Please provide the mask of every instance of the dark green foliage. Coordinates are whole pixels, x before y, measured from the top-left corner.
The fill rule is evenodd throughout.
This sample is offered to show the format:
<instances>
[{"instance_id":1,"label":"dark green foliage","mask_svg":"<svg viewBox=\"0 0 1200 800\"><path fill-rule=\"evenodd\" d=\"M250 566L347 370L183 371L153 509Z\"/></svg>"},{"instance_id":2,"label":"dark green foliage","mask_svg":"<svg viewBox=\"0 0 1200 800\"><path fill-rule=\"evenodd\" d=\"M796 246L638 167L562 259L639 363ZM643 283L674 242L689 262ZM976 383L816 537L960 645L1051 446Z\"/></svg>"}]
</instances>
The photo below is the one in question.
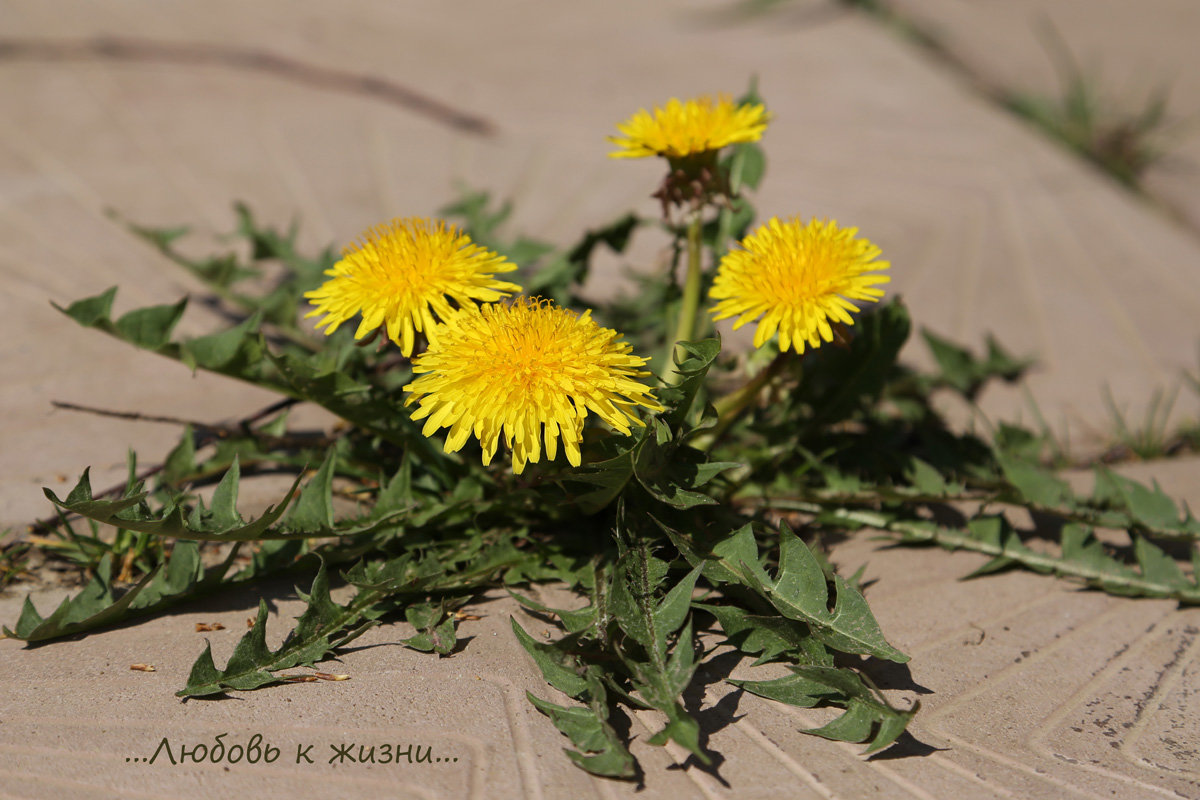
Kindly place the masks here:
<instances>
[{"instance_id":1,"label":"dark green foliage","mask_svg":"<svg viewBox=\"0 0 1200 800\"><path fill-rule=\"evenodd\" d=\"M299 485L299 477L280 503L269 508L256 520L246 523L236 509L240 472L236 459L214 490L210 508L201 499L188 511L173 502L158 513L151 512L145 501L148 495L141 491L113 501L94 500L87 470L65 500L61 500L49 489L44 490L46 497L64 511L121 528L175 538L219 542L252 541L275 538L288 538L290 534L271 528L282 515ZM329 529L315 529L310 535L328 535Z\"/></svg>"},{"instance_id":2,"label":"dark green foliage","mask_svg":"<svg viewBox=\"0 0 1200 800\"><path fill-rule=\"evenodd\" d=\"M323 562L313 581L310 593L299 595L308 605L284 643L275 651L270 650L265 641L267 609L266 601L261 599L255 623L238 643L223 670L215 668L209 643L193 666L186 684L176 695L183 697L204 696L232 690L249 690L281 681L278 671L298 666L312 666L333 650L348 643L374 625L382 612L375 604L377 589L365 590L343 607L330 599L327 573Z\"/></svg>"},{"instance_id":3,"label":"dark green foliage","mask_svg":"<svg viewBox=\"0 0 1200 800\"><path fill-rule=\"evenodd\" d=\"M518 640L533 659L550 685L572 698L584 702L582 706L560 706L527 693L528 699L538 710L547 715L558 729L568 736L577 749L564 749L568 756L581 768L600 776L627 779L636 777L636 764L627 747L609 722L612 712L600 667L585 662L564 647L565 639L553 644L540 644L513 619L512 628Z\"/></svg>"},{"instance_id":4,"label":"dark green foliage","mask_svg":"<svg viewBox=\"0 0 1200 800\"><path fill-rule=\"evenodd\" d=\"M974 400L987 382L995 378L1000 378L1010 382L1017 380L1032 363L1026 359L1015 359L1009 354L989 335L986 340L987 355L981 359L975 357L969 351L925 330L922 335L938 365L941 373L933 375L929 389L949 386L970 400Z\"/></svg>"},{"instance_id":5,"label":"dark green foliage","mask_svg":"<svg viewBox=\"0 0 1200 800\"><path fill-rule=\"evenodd\" d=\"M823 570L807 546L784 525L781 529L781 537L778 574L772 579L762 567L756 554L750 558L741 558L729 568L741 570L743 579L772 604L781 615L789 619L804 622L816 636L828 646L846 653L864 654L891 661L906 662L909 658L888 644L861 594L850 586L839 576L835 576L836 601L832 612L828 607L829 596Z\"/></svg>"},{"instance_id":6,"label":"dark green foliage","mask_svg":"<svg viewBox=\"0 0 1200 800\"><path fill-rule=\"evenodd\" d=\"M108 626L128 618L153 614L183 600L215 590L227 576L237 552L236 546L219 565L206 569L202 566L196 543L184 541L175 545L167 561L146 575L136 584L117 595L112 580L112 553L103 556L93 578L81 592L64 600L49 617L42 618L27 596L19 619L14 629L4 628L6 636L30 642L41 642Z\"/></svg>"},{"instance_id":7,"label":"dark green foliage","mask_svg":"<svg viewBox=\"0 0 1200 800\"><path fill-rule=\"evenodd\" d=\"M418 632L402 641L410 647L425 652L435 652L443 656L449 655L455 648L457 642L455 621L453 616L447 612L447 603L444 601L438 604L428 603L414 604L405 609L405 618Z\"/></svg>"},{"instance_id":8,"label":"dark green foliage","mask_svg":"<svg viewBox=\"0 0 1200 800\"><path fill-rule=\"evenodd\" d=\"M919 711L920 703L914 703L911 709L905 711L892 707L877 689L861 676L849 671L825 666L797 666L789 676L767 681L730 681L736 686L759 696L805 708L821 704L833 704L846 708L845 712L825 726L806 731L833 740L868 743L865 753L876 752L893 743L905 730L910 720Z\"/></svg>"}]
</instances>

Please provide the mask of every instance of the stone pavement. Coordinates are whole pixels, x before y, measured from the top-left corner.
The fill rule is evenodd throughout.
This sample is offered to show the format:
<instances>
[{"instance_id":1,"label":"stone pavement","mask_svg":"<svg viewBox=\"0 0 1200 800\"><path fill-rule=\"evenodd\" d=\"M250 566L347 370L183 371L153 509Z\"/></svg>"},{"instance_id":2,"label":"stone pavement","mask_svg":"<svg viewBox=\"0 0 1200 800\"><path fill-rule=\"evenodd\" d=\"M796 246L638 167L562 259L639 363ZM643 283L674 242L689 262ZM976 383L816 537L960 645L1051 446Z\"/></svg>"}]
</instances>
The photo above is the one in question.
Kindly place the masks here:
<instances>
[{"instance_id":1,"label":"stone pavement","mask_svg":"<svg viewBox=\"0 0 1200 800\"><path fill-rule=\"evenodd\" d=\"M1101 387L1134 412L1196 362L1200 322L1200 238L989 104L946 67L866 17L826 0L795 0L760 18L729 15L730 2L614 2L566 7L531 1L434 3L297 0L97 3L0 1L0 272L8 289L0 329L5 382L0 387L0 526L47 513L40 487L63 488L89 463L98 485L121 477L128 445L151 461L165 453L178 431L49 410L52 400L208 420L227 419L271 401L265 394L178 367L77 328L50 308L119 284L118 309L170 301L199 287L127 234L105 210L145 225L195 224L199 236L231 230L235 198L279 225L299 216L307 246L347 242L369 225L397 214L428 214L457 195L457 182L515 199L513 228L564 243L632 207L652 213L657 164L607 160L605 136L637 107L710 91L740 92L753 74L776 116L764 140L770 169L757 203L763 214L831 216L860 228L893 261L893 283L920 325L977 347L989 331L1013 352L1039 357L1030 389L1050 423L1099 440L1109 424ZM923 701L912 731L917 742L875 758L797 732L819 717L721 693L718 681L696 702L713 747L726 757L716 774L676 766L680 753L642 745L656 720L634 719L635 751L647 769L645 790L589 779L560 755L561 737L523 700L524 689L550 694L507 630L511 602L479 603L470 646L452 659L436 660L397 646L403 625L373 630L339 667L352 681L278 688L220 701L179 703L172 696L202 645L192 623L223 621L227 630L210 635L220 664L257 598L235 595L138 625L34 650L0 641L0 797L227 797L287 792L316 797L1069 797L1200 797L1196 611L1084 592L1024 573L958 583L979 562L970 556L892 549L858 538L834 551L843 570L868 562L869 598L890 640L913 656L911 678L894 676L896 702ZM163 737L188 744L224 731L289 747L285 764L204 768L142 764ZM327 765L331 744L417 744L453 761L419 765ZM1193 460L1138 467L1197 506L1200 463ZM970 42L997 62L1033 63L1032 50L1013 58L997 24L994 39ZM1013 414L1025 401L1014 389L983 398L989 415ZM264 589L282 621L298 609L288 586ZM1163 16L1162 41L1196 36L1200 25ZM594 292L614 291L621 264L611 259L593 280ZM1190 47L1168 63L1179 77L1200 74ZM663 243L646 236L629 261L649 265ZM197 303L182 328L198 334L214 321ZM292 763L296 744L324 754L314 765ZM21 598L0 598L0 619L13 620ZM1143 41L1118 20L1103 36ZM1070 4L1028 0L1021 7L1057 10ZM155 662L158 673L129 672L132 662ZM1179 414L1195 413L1195 397L1183 394Z\"/></svg>"},{"instance_id":2,"label":"stone pavement","mask_svg":"<svg viewBox=\"0 0 1200 800\"><path fill-rule=\"evenodd\" d=\"M1166 124L1150 138L1164 157L1147 170L1143 187L1193 229L1200 230L1200 72L1195 67L1195 33L1200 27L1200 6L1188 0L1144 0L1135 4L1116 0L1011 0L1001 3L966 3L955 0L885 0L884 5L920 27L979 78L999 89L1060 98L1064 87L1061 47L1094 88L1102 114L1136 115L1156 96L1165 93L1168 112Z\"/></svg>"}]
</instances>

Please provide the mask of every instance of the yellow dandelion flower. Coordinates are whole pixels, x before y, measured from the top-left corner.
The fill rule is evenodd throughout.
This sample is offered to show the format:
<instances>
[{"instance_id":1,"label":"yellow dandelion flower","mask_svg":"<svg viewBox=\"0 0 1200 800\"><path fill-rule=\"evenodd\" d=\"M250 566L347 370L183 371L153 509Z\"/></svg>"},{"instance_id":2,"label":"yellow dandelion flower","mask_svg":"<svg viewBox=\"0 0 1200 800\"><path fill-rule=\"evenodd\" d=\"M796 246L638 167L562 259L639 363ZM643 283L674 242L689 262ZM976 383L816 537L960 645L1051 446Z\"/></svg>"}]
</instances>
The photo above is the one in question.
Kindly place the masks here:
<instances>
[{"instance_id":1,"label":"yellow dandelion flower","mask_svg":"<svg viewBox=\"0 0 1200 800\"><path fill-rule=\"evenodd\" d=\"M607 137L621 149L608 154L614 158L631 158L657 156L678 159L709 151L713 151L734 143L759 141L770 117L762 104L735 105L730 97L721 94L715 102L707 96L682 102L674 97L663 107L655 107L653 114L642 108L625 122L616 126L624 137Z\"/></svg>"},{"instance_id":2,"label":"yellow dandelion flower","mask_svg":"<svg viewBox=\"0 0 1200 800\"><path fill-rule=\"evenodd\" d=\"M516 284L493 279L493 273L510 272L518 268L505 258L478 245L453 225L416 218L399 218L368 230L359 242L343 250L343 258L324 274L331 276L320 288L304 294L316 308L305 316L326 315L317 325L328 334L359 313L363 315L354 337L358 340L383 325L390 339L399 344L405 357L413 351L415 332L424 332L431 341L437 334L434 314L443 321L454 312L449 299L461 307L498 300L520 290Z\"/></svg>"},{"instance_id":3,"label":"yellow dandelion flower","mask_svg":"<svg viewBox=\"0 0 1200 800\"><path fill-rule=\"evenodd\" d=\"M716 321L738 315L734 330L765 314L755 331L754 346L761 347L778 331L781 352L791 347L798 353L834 338L830 320L850 325L854 322L849 312L858 310L851 300L876 302L885 292L873 286L889 282L889 276L865 273L890 268L889 262L876 261L881 251L869 241L856 237L856 228L839 229L835 221L812 220L805 226L797 218L784 223L774 217L743 240L741 249L731 250L721 261L709 295L720 302L711 310Z\"/></svg>"},{"instance_id":4,"label":"yellow dandelion flower","mask_svg":"<svg viewBox=\"0 0 1200 800\"><path fill-rule=\"evenodd\" d=\"M644 425L632 412L637 405L656 411L662 410L647 387L634 379L650 373L638 370L648 359L631 355L631 345L618 340L617 332L599 326L587 312L582 315L550 305L547 301L519 298L512 303L465 307L441 328L437 341L413 361L413 371L420 376L403 389L411 394L405 405L420 403L412 418L426 420L422 433L428 437L441 427L449 428L444 450L457 452L472 434L481 442L483 464L491 463L501 435L512 452L512 470L519 475L528 463L556 457L559 437L571 465L581 464L580 442L586 417L590 411L625 435L630 432L630 424Z\"/></svg>"}]
</instances>

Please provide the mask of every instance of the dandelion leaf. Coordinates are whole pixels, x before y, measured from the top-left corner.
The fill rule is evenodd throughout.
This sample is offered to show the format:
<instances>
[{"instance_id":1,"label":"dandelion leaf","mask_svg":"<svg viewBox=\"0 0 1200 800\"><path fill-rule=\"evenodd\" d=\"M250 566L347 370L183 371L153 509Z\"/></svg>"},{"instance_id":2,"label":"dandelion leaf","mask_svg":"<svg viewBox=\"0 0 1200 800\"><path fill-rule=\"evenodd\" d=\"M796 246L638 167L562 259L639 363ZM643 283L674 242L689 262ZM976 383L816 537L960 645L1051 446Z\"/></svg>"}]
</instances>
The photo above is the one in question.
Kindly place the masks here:
<instances>
[{"instance_id":1,"label":"dandelion leaf","mask_svg":"<svg viewBox=\"0 0 1200 800\"><path fill-rule=\"evenodd\" d=\"M175 544L165 564L160 565L117 597L111 581L112 553L105 553L91 580L76 596L65 599L49 617L43 619L27 596L19 619L14 629L4 629L8 636L30 642L40 642L93 630L132 618L156 613L184 600L203 595L215 589L227 575L237 553L236 545L222 562L206 570L202 565L197 545L189 541L180 541Z\"/></svg>"},{"instance_id":2,"label":"dandelion leaf","mask_svg":"<svg viewBox=\"0 0 1200 800\"><path fill-rule=\"evenodd\" d=\"M515 618L510 618L512 629L520 644L533 659L546 680L550 685L569 696L578 699L588 691L588 682L581 674L581 665L577 657L566 652L561 645L540 642L524 630Z\"/></svg>"},{"instance_id":3,"label":"dandelion leaf","mask_svg":"<svg viewBox=\"0 0 1200 800\"><path fill-rule=\"evenodd\" d=\"M755 558L754 563L742 562L742 574L784 617L807 623L816 636L829 646L842 652L869 655L901 663L908 661L908 657L887 643L862 594L850 586L839 576L835 576L836 599L833 611L828 610L828 592L824 571L805 543L793 534L785 523L780 530L780 561L777 576L771 579Z\"/></svg>"},{"instance_id":4,"label":"dandelion leaf","mask_svg":"<svg viewBox=\"0 0 1200 800\"><path fill-rule=\"evenodd\" d=\"M700 391L709 370L721 350L720 338L709 338L701 340L677 342L678 349L684 350L682 357L675 355L676 369L679 379L675 385L658 389L655 394L667 409L661 416L674 431L680 431L692 408L695 398Z\"/></svg>"},{"instance_id":5,"label":"dandelion leaf","mask_svg":"<svg viewBox=\"0 0 1200 800\"><path fill-rule=\"evenodd\" d=\"M727 643L744 653L757 656L755 666L784 657L794 659L802 663L832 664L832 657L804 624L778 615L758 615L736 605L715 605L698 603L694 606L715 616Z\"/></svg>"},{"instance_id":6,"label":"dandelion leaf","mask_svg":"<svg viewBox=\"0 0 1200 800\"><path fill-rule=\"evenodd\" d=\"M456 626L453 616L446 613L445 602L436 604L428 602L409 606L405 610L406 620L417 630L416 634L400 641L412 648L424 652L436 652L442 656L449 656L457 644Z\"/></svg>"},{"instance_id":7,"label":"dandelion leaf","mask_svg":"<svg viewBox=\"0 0 1200 800\"><path fill-rule=\"evenodd\" d=\"M383 611L370 601L374 595L363 591L344 607L330 598L326 567L322 560L309 592L299 594L308 605L293 630L277 650L271 651L266 642L267 605L262 599L254 624L239 641L223 669L216 668L208 644L193 666L185 687L175 694L181 697L207 696L234 690L250 690L284 681L277 671L300 666L312 666L374 625Z\"/></svg>"},{"instance_id":8,"label":"dandelion leaf","mask_svg":"<svg viewBox=\"0 0 1200 800\"><path fill-rule=\"evenodd\" d=\"M844 668L802 665L793 667L791 675L768 681L729 681L735 685L759 696L804 708L825 704L839 706L847 710L826 725L805 732L834 740L868 744L866 753L876 752L893 743L903 732L920 707L918 702L906 711L892 707L874 686L869 686L859 674Z\"/></svg>"},{"instance_id":9,"label":"dandelion leaf","mask_svg":"<svg viewBox=\"0 0 1200 800\"><path fill-rule=\"evenodd\" d=\"M1050 471L1041 467L1030 461L1022 460L1010 455L1003 454L998 458L1004 477L1018 493L1021 500L1041 506L1074 506L1074 495L1069 485Z\"/></svg>"},{"instance_id":10,"label":"dandelion leaf","mask_svg":"<svg viewBox=\"0 0 1200 800\"><path fill-rule=\"evenodd\" d=\"M589 605L581 609L573 610L550 608L510 589L508 593L522 605L543 614L550 614L559 618L565 630L569 633L579 633L586 630L596 624L598 617L598 611L594 605Z\"/></svg>"},{"instance_id":11,"label":"dandelion leaf","mask_svg":"<svg viewBox=\"0 0 1200 800\"><path fill-rule=\"evenodd\" d=\"M281 518L298 489L300 481L299 476L281 502L267 508L259 518L246 523L236 509L240 470L236 460L217 485L210 508L199 502L189 513L176 503L170 503L156 516L145 503L146 494L138 494L111 501L93 500L86 473L64 501L48 488L43 489L45 496L56 506L65 511L120 528L180 539L191 539L201 541L249 541L267 538L288 538L293 535L276 530L271 527Z\"/></svg>"},{"instance_id":12,"label":"dandelion leaf","mask_svg":"<svg viewBox=\"0 0 1200 800\"><path fill-rule=\"evenodd\" d=\"M563 749L574 763L589 773L605 777L628 779L637 776L636 762L609 722L611 710L602 682L593 669L587 674L585 691L581 693L587 705L570 707L561 706L526 693L530 703L542 713L548 716L557 729L566 735L578 750Z\"/></svg>"},{"instance_id":13,"label":"dandelion leaf","mask_svg":"<svg viewBox=\"0 0 1200 800\"><path fill-rule=\"evenodd\" d=\"M1128 527L1135 527L1158 533L1177 533L1189 538L1200 538L1200 523L1187 511L1182 512L1174 500L1155 483L1150 487L1120 475L1102 465L1096 468L1095 487L1093 493L1093 500L1129 514Z\"/></svg>"},{"instance_id":14,"label":"dandelion leaf","mask_svg":"<svg viewBox=\"0 0 1200 800\"><path fill-rule=\"evenodd\" d=\"M336 450L331 447L317 472L300 492L296 501L282 520L282 525L286 530L309 532L327 532L334 528L334 517L332 501L332 486L337 460Z\"/></svg>"}]
</instances>

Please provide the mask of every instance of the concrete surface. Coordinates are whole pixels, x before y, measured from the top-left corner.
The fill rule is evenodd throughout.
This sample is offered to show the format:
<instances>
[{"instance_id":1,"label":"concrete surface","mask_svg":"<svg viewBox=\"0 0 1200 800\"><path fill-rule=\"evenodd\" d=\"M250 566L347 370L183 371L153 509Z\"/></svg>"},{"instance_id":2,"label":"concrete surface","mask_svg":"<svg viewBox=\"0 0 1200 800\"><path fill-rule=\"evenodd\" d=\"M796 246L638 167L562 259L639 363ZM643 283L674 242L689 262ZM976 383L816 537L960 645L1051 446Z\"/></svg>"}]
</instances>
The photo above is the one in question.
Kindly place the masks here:
<instances>
[{"instance_id":1,"label":"concrete surface","mask_svg":"<svg viewBox=\"0 0 1200 800\"><path fill-rule=\"evenodd\" d=\"M1063 46L1096 91L1104 114L1136 115L1155 96L1165 93L1168 111L1167 122L1150 140L1164 156L1146 172L1144 184L1151 197L1164 203L1188 226L1200 231L1200 73L1194 67L1196 30L1200 27L1200 7L1187 0L1144 0L1135 4L1118 0L1011 0L1001 3L965 2L958 0L886 0L884 4L927 31L975 74L998 88L1060 98L1063 89L1062 54L1054 51ZM1056 46L1048 36L1061 40Z\"/></svg>"},{"instance_id":2,"label":"concrete surface","mask_svg":"<svg viewBox=\"0 0 1200 800\"><path fill-rule=\"evenodd\" d=\"M49 308L119 284L118 309L172 300L197 287L109 220L106 208L145 225L195 224L200 237L232 228L231 202L239 198L279 225L299 215L306 245L346 242L367 226L395 214L428 214L455 196L457 180L516 200L513 228L565 243L633 206L652 215L657 164L610 162L604 137L632 111L676 95L742 90L753 73L776 116L765 137L770 172L756 203L764 214L834 216L880 244L918 324L976 346L990 330L1012 351L1041 359L1030 386L1048 420L1102 440L1108 424L1101 386L1134 411L1195 362L1200 321L1200 238L981 99L960 77L868 18L831 2L789 2L767 17L733 19L725 2L613 2L569 7L525 0L498 3L341 2L120 2L4 2L0 4L0 262L7 290L1 324L0 526L47 513L40 486L64 487L89 463L99 485L121 475L127 445L152 462L177 438L174 430L50 411L51 399L213 421L233 417L271 401L260 392L187 371L74 326ZM912 747L877 758L797 733L812 717L712 688L698 700L712 746L726 757L716 775L672 765L679 753L643 745L656 720L634 720L635 750L647 770L645 790L590 779L562 757L560 735L523 701L524 689L550 694L508 633L508 601L481 603L466 652L442 661L395 646L403 626L373 630L338 668L353 680L285 687L218 701L180 703L172 697L202 645L194 621L224 621L228 630L209 635L221 664L256 600L241 596L80 640L32 650L0 641L0 797L228 797L290 792L316 797L1035 797L1199 797L1196 610L1176 611L1170 603L1118 600L1021 573L958 583L978 562L970 556L888 549L863 538L839 546L836 559L847 570L869 562L870 600L890 640L913 656L911 683L897 677L896 702L922 699ZM165 767L124 760L149 756L162 737L191 743L223 731L326 753L317 764ZM459 762L403 766L325 765L331 743L426 744ZM1197 506L1195 460L1146 467ZM989 414L1013 413L1024 400L1003 390L984 398ZM1200 33L1195 24L1163 17L1162 40ZM608 259L591 289L614 291L619 261ZM664 243L646 238L629 259L648 266ZM297 612L284 586L269 593L283 619ZM1173 56L1178 74L1200 74L1191 49ZM194 307L182 330L200 333L214 320ZM998 26L996 39L972 45L1010 59ZM13 619L20 598L0 599L0 618ZM130 672L133 662L155 662L158 673ZM1117 20L1108 35L1120 38L1133 29ZM1194 413L1194 398L1182 395L1180 414Z\"/></svg>"}]
</instances>

